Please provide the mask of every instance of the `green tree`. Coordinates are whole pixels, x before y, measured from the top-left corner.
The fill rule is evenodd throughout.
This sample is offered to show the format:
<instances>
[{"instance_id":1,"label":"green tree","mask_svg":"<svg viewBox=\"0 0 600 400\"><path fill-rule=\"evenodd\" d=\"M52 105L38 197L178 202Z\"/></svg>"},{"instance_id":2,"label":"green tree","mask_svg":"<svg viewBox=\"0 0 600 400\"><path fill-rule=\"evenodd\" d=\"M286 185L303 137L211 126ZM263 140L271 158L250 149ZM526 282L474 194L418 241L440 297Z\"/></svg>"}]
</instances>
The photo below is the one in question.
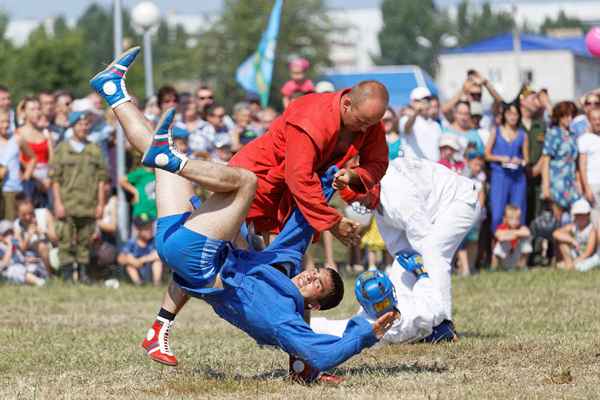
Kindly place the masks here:
<instances>
[{"instance_id":1,"label":"green tree","mask_svg":"<svg viewBox=\"0 0 600 400\"><path fill-rule=\"evenodd\" d=\"M199 43L194 51L193 64L196 68L196 76L202 80L209 82L214 86L219 100L229 106L243 97L243 89L235 82L235 73L239 65L257 49L262 33L266 28L270 12L274 4L274 0L258 0L251 2L240 0L225 0L223 13L213 27L200 37ZM291 56L302 56L310 60L314 72L331 64L328 54L329 50L328 35L333 29L333 25L326 15L323 0L286 0L283 6L270 99L270 103L277 106L281 104L280 88L284 81L288 79L287 64Z\"/></svg>"},{"instance_id":2,"label":"green tree","mask_svg":"<svg viewBox=\"0 0 600 400\"><path fill-rule=\"evenodd\" d=\"M381 56L375 59L375 63L385 65L408 64L415 64L432 73L435 69L437 55L440 50L440 42L442 35L451 29L447 15L435 7L434 0L405 0L401 2L394 0L384 0L381 5L383 20L383 27L378 36L381 52Z\"/></svg>"},{"instance_id":3,"label":"green tree","mask_svg":"<svg viewBox=\"0 0 600 400\"><path fill-rule=\"evenodd\" d=\"M464 0L459 4L456 21L454 23L456 31L459 45L466 45L500 34L512 31L515 25L514 17L509 13L502 11L494 12L488 2L484 3L479 11L472 8L469 0Z\"/></svg>"},{"instance_id":4,"label":"green tree","mask_svg":"<svg viewBox=\"0 0 600 400\"><path fill-rule=\"evenodd\" d=\"M584 33L586 26L580 19L572 17L567 16L563 10L561 10L555 19L553 19L546 17L544 21L540 27L540 33L547 34L549 30L555 29L570 28L579 29Z\"/></svg>"},{"instance_id":5,"label":"green tree","mask_svg":"<svg viewBox=\"0 0 600 400\"><path fill-rule=\"evenodd\" d=\"M14 63L14 50L12 44L5 37L6 30L8 26L9 20L8 15L0 10L0 84L8 86L10 78L12 75Z\"/></svg>"},{"instance_id":6,"label":"green tree","mask_svg":"<svg viewBox=\"0 0 600 400\"><path fill-rule=\"evenodd\" d=\"M90 74L85 52L86 45L80 33L76 30L63 32L60 36L50 35L45 31L44 27L40 26L31 33L26 43L22 48L16 49L13 54L16 60L14 74L10 85L17 97L26 94L33 94L42 90L53 90L69 88L79 95L86 93L86 87Z\"/></svg>"},{"instance_id":7,"label":"green tree","mask_svg":"<svg viewBox=\"0 0 600 400\"><path fill-rule=\"evenodd\" d=\"M169 26L166 21L162 20L156 33L153 38L153 48L154 72L155 80L159 86L163 84L169 84L178 81L190 79L196 75L197 69L193 61L193 53L188 46L190 38L181 25Z\"/></svg>"}]
</instances>

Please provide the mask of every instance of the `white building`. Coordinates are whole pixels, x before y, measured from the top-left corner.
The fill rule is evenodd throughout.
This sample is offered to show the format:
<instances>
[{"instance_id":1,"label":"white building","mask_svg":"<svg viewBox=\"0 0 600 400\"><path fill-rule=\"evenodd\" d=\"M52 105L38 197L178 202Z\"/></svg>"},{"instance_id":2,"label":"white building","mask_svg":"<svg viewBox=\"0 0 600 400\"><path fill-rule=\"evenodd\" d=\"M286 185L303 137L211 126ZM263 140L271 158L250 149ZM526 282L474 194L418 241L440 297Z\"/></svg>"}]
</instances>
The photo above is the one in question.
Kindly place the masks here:
<instances>
[{"instance_id":1,"label":"white building","mask_svg":"<svg viewBox=\"0 0 600 400\"><path fill-rule=\"evenodd\" d=\"M577 98L589 90L600 87L600 59L592 57L586 50L583 37L555 38L533 35L520 35L520 51L515 51L519 46L512 34L504 34L465 47L450 50L439 57L439 69L436 80L443 96L449 97L461 89L468 70L473 69L477 70L490 80L506 100L514 99L523 81L530 82L536 89L547 88L553 101Z\"/></svg>"}]
</instances>

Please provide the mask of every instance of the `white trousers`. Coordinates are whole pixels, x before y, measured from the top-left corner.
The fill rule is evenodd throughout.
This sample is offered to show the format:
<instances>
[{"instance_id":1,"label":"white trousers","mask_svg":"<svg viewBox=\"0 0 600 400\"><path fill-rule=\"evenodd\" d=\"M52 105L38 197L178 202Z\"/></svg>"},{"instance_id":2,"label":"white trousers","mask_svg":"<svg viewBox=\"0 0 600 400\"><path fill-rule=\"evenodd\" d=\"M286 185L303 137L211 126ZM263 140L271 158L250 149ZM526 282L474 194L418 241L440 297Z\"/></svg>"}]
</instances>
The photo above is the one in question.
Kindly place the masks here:
<instances>
[{"instance_id":1,"label":"white trousers","mask_svg":"<svg viewBox=\"0 0 600 400\"><path fill-rule=\"evenodd\" d=\"M445 319L452 319L451 268L451 264L454 254L470 229L476 222L481 212L479 203L470 203L454 199L431 226L430 234L422 241L427 244L418 250L413 248L403 231L389 227L382 234L387 244L390 238L394 243L392 251L416 250L422 253L424 265L431 278L424 278L418 281L412 273L406 271L395 261L388 274L395 288L398 299L398 306L401 316L383 338L384 343L404 343L421 339L431 334L433 328ZM348 320L332 320L324 318L311 318L311 328L316 332L342 336ZM366 317L361 309L358 313ZM397 236L390 237L390 233Z\"/></svg>"}]
</instances>

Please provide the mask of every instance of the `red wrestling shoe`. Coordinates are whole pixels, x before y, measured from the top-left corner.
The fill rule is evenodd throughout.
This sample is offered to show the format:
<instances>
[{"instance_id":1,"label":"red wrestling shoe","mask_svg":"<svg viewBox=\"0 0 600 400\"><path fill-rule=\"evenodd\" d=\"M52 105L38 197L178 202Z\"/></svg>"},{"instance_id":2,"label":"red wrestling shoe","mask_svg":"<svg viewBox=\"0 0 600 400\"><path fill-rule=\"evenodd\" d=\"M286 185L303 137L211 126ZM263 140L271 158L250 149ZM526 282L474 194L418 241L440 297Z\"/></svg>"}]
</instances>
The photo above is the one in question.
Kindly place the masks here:
<instances>
[{"instance_id":1,"label":"red wrestling shoe","mask_svg":"<svg viewBox=\"0 0 600 400\"><path fill-rule=\"evenodd\" d=\"M174 321L170 321L161 317L157 317L152 326L148 331L146 338L142 341L142 346L146 351L148 356L153 360L159 363L170 366L177 366L177 360L173 353L170 351L169 338L171 329L174 324Z\"/></svg>"}]
</instances>

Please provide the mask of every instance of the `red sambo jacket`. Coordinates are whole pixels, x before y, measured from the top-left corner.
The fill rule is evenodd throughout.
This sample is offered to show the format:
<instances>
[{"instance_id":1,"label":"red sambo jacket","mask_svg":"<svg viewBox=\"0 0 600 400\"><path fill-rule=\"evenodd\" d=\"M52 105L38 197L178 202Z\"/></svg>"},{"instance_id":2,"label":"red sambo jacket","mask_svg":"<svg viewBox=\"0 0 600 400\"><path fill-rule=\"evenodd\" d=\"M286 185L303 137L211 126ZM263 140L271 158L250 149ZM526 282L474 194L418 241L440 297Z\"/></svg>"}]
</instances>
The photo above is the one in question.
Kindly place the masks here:
<instances>
[{"instance_id":1,"label":"red sambo jacket","mask_svg":"<svg viewBox=\"0 0 600 400\"><path fill-rule=\"evenodd\" d=\"M254 172L258 178L256 195L247 217L248 222L253 222L257 232L276 232L282 227L290 213L295 202L310 225L318 232L330 229L343 217L335 208L328 205L323 195L319 177L327 168L334 164L341 168L352 158L359 154L360 165L353 168L362 181L362 185L351 187L356 193L367 193L383 176L388 166L388 149L382 122L368 128L365 132L358 132L344 156L338 159L332 159L341 125L340 108L341 96L351 89L333 93L312 94L304 96L293 101L281 116L274 120L268 132L248 144L232 158L229 165L248 169Z\"/></svg>"}]
</instances>

